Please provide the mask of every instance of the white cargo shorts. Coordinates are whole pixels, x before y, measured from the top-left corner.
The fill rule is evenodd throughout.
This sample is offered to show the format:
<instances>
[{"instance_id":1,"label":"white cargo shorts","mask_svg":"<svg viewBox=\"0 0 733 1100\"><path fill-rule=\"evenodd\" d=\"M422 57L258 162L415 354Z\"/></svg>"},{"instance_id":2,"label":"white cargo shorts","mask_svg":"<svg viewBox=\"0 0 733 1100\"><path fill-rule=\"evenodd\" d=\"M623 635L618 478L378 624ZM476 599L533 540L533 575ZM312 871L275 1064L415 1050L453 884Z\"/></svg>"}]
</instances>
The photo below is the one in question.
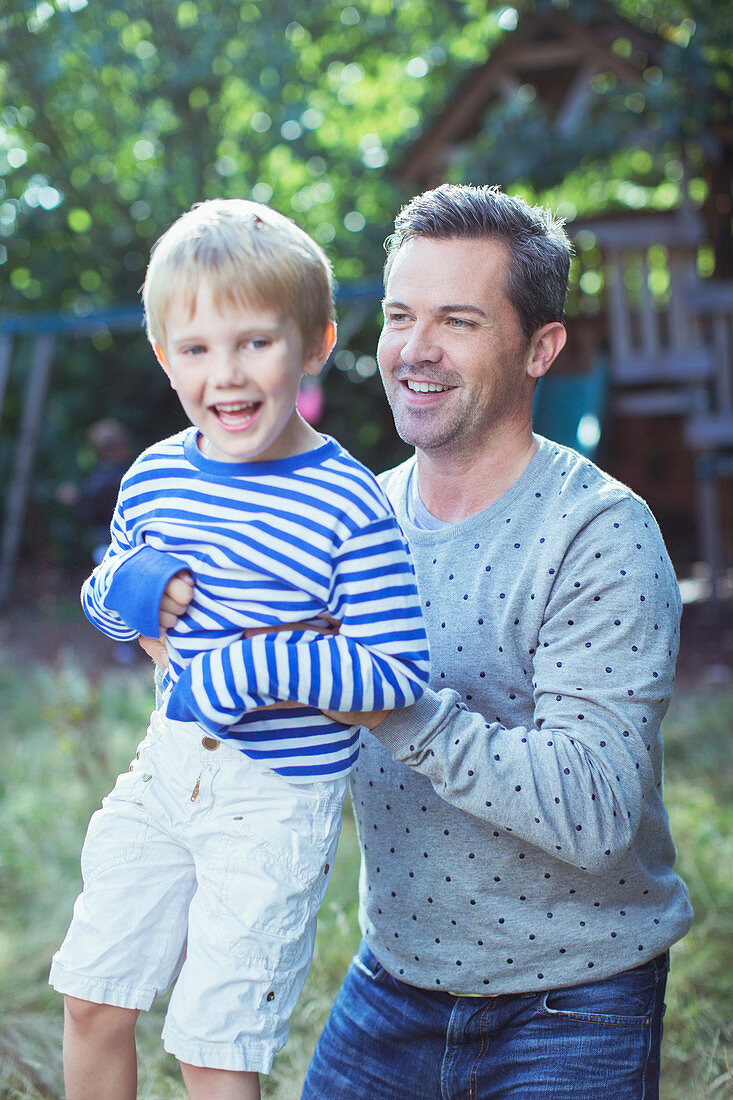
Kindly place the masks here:
<instances>
[{"instance_id":1,"label":"white cargo shorts","mask_svg":"<svg viewBox=\"0 0 733 1100\"><path fill-rule=\"evenodd\" d=\"M81 857L83 885L65 941L53 959L49 982L59 992L89 1001L144 1010L175 981L163 1030L164 1048L183 1062L212 1068L266 1072L288 1035L288 1021L305 981L313 952L317 913L327 886L338 840L347 779L294 785L224 741L206 736L197 726L168 723L157 710L135 759L91 819Z\"/></svg>"}]
</instances>

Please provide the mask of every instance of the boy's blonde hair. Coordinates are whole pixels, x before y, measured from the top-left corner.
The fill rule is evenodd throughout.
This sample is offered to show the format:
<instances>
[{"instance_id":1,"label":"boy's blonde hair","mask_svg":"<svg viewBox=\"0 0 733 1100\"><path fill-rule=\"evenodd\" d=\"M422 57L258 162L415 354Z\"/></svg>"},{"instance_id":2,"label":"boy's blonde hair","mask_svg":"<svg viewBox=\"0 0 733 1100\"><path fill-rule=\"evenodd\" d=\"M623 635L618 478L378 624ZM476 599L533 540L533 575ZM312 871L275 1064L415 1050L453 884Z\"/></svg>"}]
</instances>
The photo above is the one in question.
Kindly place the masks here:
<instances>
[{"instance_id":1,"label":"boy's blonde hair","mask_svg":"<svg viewBox=\"0 0 733 1100\"><path fill-rule=\"evenodd\" d=\"M166 316L173 300L179 301L193 313L200 280L206 280L216 302L277 311L295 320L302 334L304 351L308 352L321 337L334 316L331 267L323 250L295 223L267 206L244 199L215 199L199 203L176 220L154 245L142 290L147 332L151 344L166 348Z\"/></svg>"}]
</instances>

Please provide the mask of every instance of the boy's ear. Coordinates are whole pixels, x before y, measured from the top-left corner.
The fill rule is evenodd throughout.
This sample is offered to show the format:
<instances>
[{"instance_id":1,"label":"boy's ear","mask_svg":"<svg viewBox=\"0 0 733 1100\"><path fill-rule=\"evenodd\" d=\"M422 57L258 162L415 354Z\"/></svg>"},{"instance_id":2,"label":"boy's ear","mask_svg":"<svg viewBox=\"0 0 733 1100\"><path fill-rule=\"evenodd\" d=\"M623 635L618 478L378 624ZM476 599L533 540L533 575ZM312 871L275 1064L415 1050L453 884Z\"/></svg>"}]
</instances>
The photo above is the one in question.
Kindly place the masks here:
<instances>
[{"instance_id":1,"label":"boy's ear","mask_svg":"<svg viewBox=\"0 0 733 1100\"><path fill-rule=\"evenodd\" d=\"M175 389L175 385L173 380L172 373L166 359L164 351L160 345L156 343L153 343L153 349L157 360L169 379L170 384L173 389Z\"/></svg>"},{"instance_id":2,"label":"boy's ear","mask_svg":"<svg viewBox=\"0 0 733 1100\"><path fill-rule=\"evenodd\" d=\"M328 323L321 339L317 339L314 343L303 364L303 373L312 376L318 375L335 346L337 334L337 325L332 321Z\"/></svg>"}]
</instances>

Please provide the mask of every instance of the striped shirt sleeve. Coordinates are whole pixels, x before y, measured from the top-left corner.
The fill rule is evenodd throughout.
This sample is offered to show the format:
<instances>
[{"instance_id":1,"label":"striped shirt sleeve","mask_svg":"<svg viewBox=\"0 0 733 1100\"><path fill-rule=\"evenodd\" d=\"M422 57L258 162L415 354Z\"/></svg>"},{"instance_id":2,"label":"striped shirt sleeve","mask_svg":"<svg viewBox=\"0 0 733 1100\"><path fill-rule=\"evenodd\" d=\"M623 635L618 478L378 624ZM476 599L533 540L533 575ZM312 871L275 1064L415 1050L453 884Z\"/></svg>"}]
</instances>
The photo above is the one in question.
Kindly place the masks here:
<instances>
[{"instance_id":1,"label":"striped shirt sleeve","mask_svg":"<svg viewBox=\"0 0 733 1100\"><path fill-rule=\"evenodd\" d=\"M81 593L82 608L89 621L102 632L115 640L130 641L142 634L156 638L159 633L159 614L161 598L168 582L174 574L186 568L186 563L167 553L151 548L143 543L132 545L126 531L123 508L118 501L111 525L111 544L103 560L84 583Z\"/></svg>"},{"instance_id":2,"label":"striped shirt sleeve","mask_svg":"<svg viewBox=\"0 0 733 1100\"><path fill-rule=\"evenodd\" d=\"M412 564L401 531L391 513L373 520L344 540L334 559L328 610L341 624L339 634L325 636L306 629L239 639L225 647L197 655L179 677L168 703L168 715L177 720L196 721L213 733L222 732L237 721L245 711L286 699L324 710L390 710L411 705L421 696L428 682L429 654Z\"/></svg>"}]
</instances>

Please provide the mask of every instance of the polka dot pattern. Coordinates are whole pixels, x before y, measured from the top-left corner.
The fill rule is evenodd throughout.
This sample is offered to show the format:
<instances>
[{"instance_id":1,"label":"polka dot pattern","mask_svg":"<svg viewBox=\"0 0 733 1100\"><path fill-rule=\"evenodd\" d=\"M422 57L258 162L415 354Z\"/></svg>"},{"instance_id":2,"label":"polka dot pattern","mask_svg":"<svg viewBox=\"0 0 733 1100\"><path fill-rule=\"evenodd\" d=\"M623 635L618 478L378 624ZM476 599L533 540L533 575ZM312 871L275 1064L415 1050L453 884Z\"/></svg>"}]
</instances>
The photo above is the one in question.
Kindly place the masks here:
<instances>
[{"instance_id":1,"label":"polka dot pattern","mask_svg":"<svg viewBox=\"0 0 733 1100\"><path fill-rule=\"evenodd\" d=\"M415 529L404 514L404 480L410 464L387 476L386 486L411 544L431 646L433 690L405 715L387 719L374 736L366 734L353 779L353 799L364 856L362 912L369 945L390 971L417 985L473 993L527 991L599 978L651 958L684 933L691 918L684 888L672 869L673 853L661 797L661 748L659 725L671 690L679 613L678 591L658 529L642 501L579 456L545 441L520 480L486 512L452 527L429 531Z\"/></svg>"}]
</instances>

